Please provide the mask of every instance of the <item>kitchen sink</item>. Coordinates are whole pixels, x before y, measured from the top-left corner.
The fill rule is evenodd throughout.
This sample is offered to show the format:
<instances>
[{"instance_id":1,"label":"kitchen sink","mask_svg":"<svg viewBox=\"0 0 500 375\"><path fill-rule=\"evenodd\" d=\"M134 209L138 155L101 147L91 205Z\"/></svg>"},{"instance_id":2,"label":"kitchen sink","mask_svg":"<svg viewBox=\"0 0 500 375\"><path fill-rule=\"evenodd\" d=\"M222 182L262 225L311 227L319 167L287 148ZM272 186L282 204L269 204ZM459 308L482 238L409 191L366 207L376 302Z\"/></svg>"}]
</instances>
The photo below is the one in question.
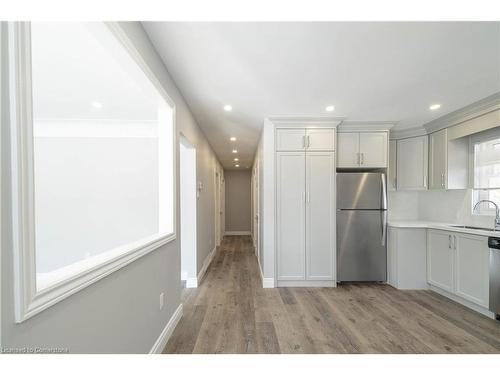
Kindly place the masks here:
<instances>
[{"instance_id":1,"label":"kitchen sink","mask_svg":"<svg viewBox=\"0 0 500 375\"><path fill-rule=\"evenodd\" d=\"M471 226L463 225L450 225L450 227L457 228L469 229L476 230L481 230L486 231L495 232L495 229L480 227Z\"/></svg>"}]
</instances>

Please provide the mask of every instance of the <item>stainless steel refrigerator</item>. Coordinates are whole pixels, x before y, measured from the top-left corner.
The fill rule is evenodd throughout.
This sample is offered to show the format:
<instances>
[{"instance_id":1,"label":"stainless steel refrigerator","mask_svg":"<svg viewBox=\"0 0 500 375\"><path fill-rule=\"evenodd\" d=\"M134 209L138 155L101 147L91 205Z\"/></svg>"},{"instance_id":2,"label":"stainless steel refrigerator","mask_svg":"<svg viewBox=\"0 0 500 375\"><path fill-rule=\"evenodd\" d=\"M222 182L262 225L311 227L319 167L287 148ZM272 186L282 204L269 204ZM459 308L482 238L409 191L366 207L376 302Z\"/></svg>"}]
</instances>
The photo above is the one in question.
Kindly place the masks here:
<instances>
[{"instance_id":1,"label":"stainless steel refrigerator","mask_svg":"<svg viewBox=\"0 0 500 375\"><path fill-rule=\"evenodd\" d=\"M367 281L382 282L387 280L387 201L386 178L384 173L346 173L337 173L337 278L338 282L359 281Z\"/></svg>"}]
</instances>

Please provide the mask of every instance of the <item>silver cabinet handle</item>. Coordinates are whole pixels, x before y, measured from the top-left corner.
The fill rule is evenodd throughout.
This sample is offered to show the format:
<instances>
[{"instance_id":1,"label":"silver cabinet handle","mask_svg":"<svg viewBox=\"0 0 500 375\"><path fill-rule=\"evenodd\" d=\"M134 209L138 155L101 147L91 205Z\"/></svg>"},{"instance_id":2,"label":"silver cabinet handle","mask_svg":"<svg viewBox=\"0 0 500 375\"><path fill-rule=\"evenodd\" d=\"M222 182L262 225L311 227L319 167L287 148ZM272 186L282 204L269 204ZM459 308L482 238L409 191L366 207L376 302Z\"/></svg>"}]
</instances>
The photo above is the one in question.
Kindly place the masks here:
<instances>
[{"instance_id":1,"label":"silver cabinet handle","mask_svg":"<svg viewBox=\"0 0 500 375\"><path fill-rule=\"evenodd\" d=\"M310 193L308 190L307 195L307 203L311 202L310 201Z\"/></svg>"},{"instance_id":2,"label":"silver cabinet handle","mask_svg":"<svg viewBox=\"0 0 500 375\"><path fill-rule=\"evenodd\" d=\"M357 155L357 164L360 165L361 164L361 160L360 153L355 154Z\"/></svg>"},{"instance_id":3,"label":"silver cabinet handle","mask_svg":"<svg viewBox=\"0 0 500 375\"><path fill-rule=\"evenodd\" d=\"M427 177L425 174L423 177L423 187L427 187Z\"/></svg>"},{"instance_id":4,"label":"silver cabinet handle","mask_svg":"<svg viewBox=\"0 0 500 375\"><path fill-rule=\"evenodd\" d=\"M452 236L454 237L453 246L455 251L457 248L457 240L456 235Z\"/></svg>"},{"instance_id":5,"label":"silver cabinet handle","mask_svg":"<svg viewBox=\"0 0 500 375\"><path fill-rule=\"evenodd\" d=\"M361 155L361 159L360 164L364 164L364 153L359 154Z\"/></svg>"},{"instance_id":6,"label":"silver cabinet handle","mask_svg":"<svg viewBox=\"0 0 500 375\"><path fill-rule=\"evenodd\" d=\"M304 134L302 137L302 146L304 150L306 147L306 137Z\"/></svg>"},{"instance_id":7,"label":"silver cabinet handle","mask_svg":"<svg viewBox=\"0 0 500 375\"><path fill-rule=\"evenodd\" d=\"M444 189L445 185L444 172L443 174L442 172L441 177L441 185Z\"/></svg>"},{"instance_id":8,"label":"silver cabinet handle","mask_svg":"<svg viewBox=\"0 0 500 375\"><path fill-rule=\"evenodd\" d=\"M448 246L450 250L451 248L451 235L449 235L449 245Z\"/></svg>"},{"instance_id":9,"label":"silver cabinet handle","mask_svg":"<svg viewBox=\"0 0 500 375\"><path fill-rule=\"evenodd\" d=\"M310 146L310 137L311 136L307 135L307 148L311 147Z\"/></svg>"}]
</instances>

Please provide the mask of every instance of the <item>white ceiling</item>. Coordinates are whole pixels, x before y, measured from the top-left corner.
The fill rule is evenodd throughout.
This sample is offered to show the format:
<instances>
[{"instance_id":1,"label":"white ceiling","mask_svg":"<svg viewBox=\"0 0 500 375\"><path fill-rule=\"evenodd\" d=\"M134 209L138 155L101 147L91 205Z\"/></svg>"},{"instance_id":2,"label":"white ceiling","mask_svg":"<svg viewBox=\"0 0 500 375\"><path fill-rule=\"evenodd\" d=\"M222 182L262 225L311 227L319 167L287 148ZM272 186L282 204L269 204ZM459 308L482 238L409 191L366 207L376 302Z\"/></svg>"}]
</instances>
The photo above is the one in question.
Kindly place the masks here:
<instances>
[{"instance_id":1,"label":"white ceiling","mask_svg":"<svg viewBox=\"0 0 500 375\"><path fill-rule=\"evenodd\" d=\"M396 121L398 129L419 126L478 100L500 91L500 23L445 22L441 23L384 23L363 22L341 23L200 23L144 22L144 27L225 168L232 168L234 155L230 152L235 143L229 141L229 136L236 136L241 167L251 166L264 118L275 115L325 115L325 106L332 104L336 109L331 115L358 121ZM429 105L433 103L439 103L443 106L437 111L429 111ZM225 104L233 105L233 112L222 111Z\"/></svg>"}]
</instances>

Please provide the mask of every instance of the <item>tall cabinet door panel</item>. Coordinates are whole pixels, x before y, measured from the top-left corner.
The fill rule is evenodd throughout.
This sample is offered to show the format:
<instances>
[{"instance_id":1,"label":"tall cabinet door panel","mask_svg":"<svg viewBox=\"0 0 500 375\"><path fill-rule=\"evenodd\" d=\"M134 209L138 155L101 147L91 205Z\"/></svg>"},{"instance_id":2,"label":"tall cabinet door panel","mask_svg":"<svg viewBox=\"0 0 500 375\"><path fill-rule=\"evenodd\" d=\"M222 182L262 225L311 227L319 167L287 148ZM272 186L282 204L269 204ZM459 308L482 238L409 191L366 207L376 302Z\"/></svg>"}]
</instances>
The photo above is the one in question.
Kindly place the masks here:
<instances>
[{"instance_id":1,"label":"tall cabinet door panel","mask_svg":"<svg viewBox=\"0 0 500 375\"><path fill-rule=\"evenodd\" d=\"M276 129L276 151L298 151L305 150L306 146L306 133L305 129L301 129L299 128L295 129L289 128Z\"/></svg>"},{"instance_id":2,"label":"tall cabinet door panel","mask_svg":"<svg viewBox=\"0 0 500 375\"><path fill-rule=\"evenodd\" d=\"M344 133L337 133L337 166L340 168L350 168L359 167L359 133L355 132L351 133L348 132Z\"/></svg>"},{"instance_id":3,"label":"tall cabinet door panel","mask_svg":"<svg viewBox=\"0 0 500 375\"><path fill-rule=\"evenodd\" d=\"M447 130L443 128L443 130L433 133L429 137L429 189L446 189L447 154Z\"/></svg>"},{"instance_id":4,"label":"tall cabinet door panel","mask_svg":"<svg viewBox=\"0 0 500 375\"><path fill-rule=\"evenodd\" d=\"M399 140L397 142L397 190L423 190L427 189L428 157L428 136L420 136L411 138Z\"/></svg>"},{"instance_id":5,"label":"tall cabinet door panel","mask_svg":"<svg viewBox=\"0 0 500 375\"><path fill-rule=\"evenodd\" d=\"M452 235L448 232L436 230L428 230L427 247L427 273L428 283L450 292L453 292L454 286L454 282L453 251L452 247L453 242Z\"/></svg>"},{"instance_id":6,"label":"tall cabinet door panel","mask_svg":"<svg viewBox=\"0 0 500 375\"><path fill-rule=\"evenodd\" d=\"M489 308L489 251L486 237L461 234L454 234L455 264L455 293L459 296L486 308Z\"/></svg>"},{"instance_id":7,"label":"tall cabinet door panel","mask_svg":"<svg viewBox=\"0 0 500 375\"><path fill-rule=\"evenodd\" d=\"M278 280L305 280L305 152L284 152L282 153L277 153L276 160L277 172L276 170L277 182L277 232L278 264Z\"/></svg>"},{"instance_id":8,"label":"tall cabinet door panel","mask_svg":"<svg viewBox=\"0 0 500 375\"><path fill-rule=\"evenodd\" d=\"M333 151L335 148L335 142L334 135L335 133L333 128L319 128L315 129L306 129L307 143L307 151Z\"/></svg>"},{"instance_id":9,"label":"tall cabinet door panel","mask_svg":"<svg viewBox=\"0 0 500 375\"><path fill-rule=\"evenodd\" d=\"M363 132L359 134L360 163L360 167L381 168L387 168L387 160L388 148L387 144L388 140L388 136L387 132Z\"/></svg>"},{"instance_id":10,"label":"tall cabinet door panel","mask_svg":"<svg viewBox=\"0 0 500 375\"><path fill-rule=\"evenodd\" d=\"M335 216L335 157L333 152L315 152L306 154L306 280L334 280Z\"/></svg>"}]
</instances>

